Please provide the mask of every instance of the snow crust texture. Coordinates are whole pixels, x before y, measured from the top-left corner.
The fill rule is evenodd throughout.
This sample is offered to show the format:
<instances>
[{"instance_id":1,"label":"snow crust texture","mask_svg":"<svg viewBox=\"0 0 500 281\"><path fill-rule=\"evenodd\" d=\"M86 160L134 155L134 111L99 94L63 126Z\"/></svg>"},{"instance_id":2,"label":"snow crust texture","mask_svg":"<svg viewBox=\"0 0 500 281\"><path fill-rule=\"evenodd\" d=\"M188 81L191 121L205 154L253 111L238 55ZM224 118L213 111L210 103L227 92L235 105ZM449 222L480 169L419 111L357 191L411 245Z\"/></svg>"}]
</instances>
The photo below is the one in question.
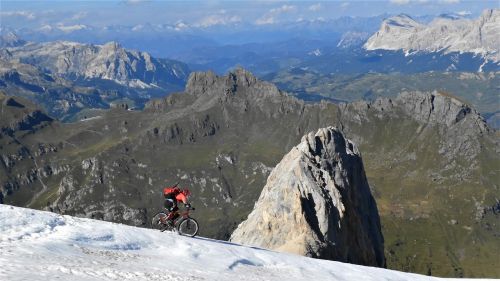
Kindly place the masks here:
<instances>
[{"instance_id":1,"label":"snow crust texture","mask_svg":"<svg viewBox=\"0 0 500 281\"><path fill-rule=\"evenodd\" d=\"M435 278L377 268L367 267L323 260L318 260L290 254L284 254L258 248L253 248L210 239L181 237L173 233L163 233L153 230L82 218L78 218L0 204L0 280L16 281L21 280L135 280L174 280L178 281L191 280L271 280L440 280Z\"/></svg>"}]
</instances>

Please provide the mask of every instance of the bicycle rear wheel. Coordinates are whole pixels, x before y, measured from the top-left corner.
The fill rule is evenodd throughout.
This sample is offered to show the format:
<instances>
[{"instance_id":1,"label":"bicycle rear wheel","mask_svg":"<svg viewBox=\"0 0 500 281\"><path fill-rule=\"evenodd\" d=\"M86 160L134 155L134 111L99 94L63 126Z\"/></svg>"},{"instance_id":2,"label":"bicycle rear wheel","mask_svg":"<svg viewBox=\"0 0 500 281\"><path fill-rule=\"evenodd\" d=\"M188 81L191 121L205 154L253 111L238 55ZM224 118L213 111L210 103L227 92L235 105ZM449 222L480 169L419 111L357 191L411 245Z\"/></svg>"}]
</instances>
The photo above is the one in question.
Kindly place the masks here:
<instances>
[{"instance_id":1,"label":"bicycle rear wheel","mask_svg":"<svg viewBox=\"0 0 500 281\"><path fill-rule=\"evenodd\" d=\"M160 212L153 216L151 223L151 226L153 229L164 230L167 228L166 222L167 214L164 213L164 212Z\"/></svg>"},{"instance_id":2,"label":"bicycle rear wheel","mask_svg":"<svg viewBox=\"0 0 500 281\"><path fill-rule=\"evenodd\" d=\"M186 236L193 237L198 233L199 227L199 226L196 220L192 218L188 217L189 218L184 218L179 224L177 229L178 229L179 234L182 235Z\"/></svg>"}]
</instances>

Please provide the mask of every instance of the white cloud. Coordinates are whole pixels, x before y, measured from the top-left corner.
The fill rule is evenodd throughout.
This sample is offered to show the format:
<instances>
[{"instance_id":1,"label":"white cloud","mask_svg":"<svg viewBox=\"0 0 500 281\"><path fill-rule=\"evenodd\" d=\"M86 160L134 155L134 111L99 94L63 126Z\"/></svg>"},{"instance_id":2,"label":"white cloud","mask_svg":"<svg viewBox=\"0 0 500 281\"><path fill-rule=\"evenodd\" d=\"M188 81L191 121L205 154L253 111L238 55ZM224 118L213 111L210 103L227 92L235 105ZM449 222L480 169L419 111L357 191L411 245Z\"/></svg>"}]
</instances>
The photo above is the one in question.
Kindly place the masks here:
<instances>
[{"instance_id":1,"label":"white cloud","mask_svg":"<svg viewBox=\"0 0 500 281\"><path fill-rule=\"evenodd\" d=\"M35 14L33 12L25 11L8 11L6 12L0 12L0 16L5 17L23 17L27 19L32 20L36 18Z\"/></svg>"},{"instance_id":2,"label":"white cloud","mask_svg":"<svg viewBox=\"0 0 500 281\"><path fill-rule=\"evenodd\" d=\"M348 7L350 3L348 2L344 2L339 6L342 8L347 8Z\"/></svg>"},{"instance_id":3,"label":"white cloud","mask_svg":"<svg viewBox=\"0 0 500 281\"><path fill-rule=\"evenodd\" d=\"M285 4L280 7L271 9L269 12L273 14L278 14L290 12L295 11L297 9L296 6L292 5L289 5Z\"/></svg>"},{"instance_id":4,"label":"white cloud","mask_svg":"<svg viewBox=\"0 0 500 281\"><path fill-rule=\"evenodd\" d=\"M410 0L391 0L389 1L393 4L400 5L405 5L410 3Z\"/></svg>"},{"instance_id":5,"label":"white cloud","mask_svg":"<svg viewBox=\"0 0 500 281\"><path fill-rule=\"evenodd\" d=\"M189 28L189 26L182 21L177 21L174 28L177 32L178 31L184 30Z\"/></svg>"},{"instance_id":6,"label":"white cloud","mask_svg":"<svg viewBox=\"0 0 500 281\"><path fill-rule=\"evenodd\" d=\"M82 24L76 25L70 25L66 26L61 23L60 22L57 26L58 29L66 33L70 33L74 31L83 30L81 29L85 29L88 27L85 25L80 25Z\"/></svg>"},{"instance_id":7,"label":"white cloud","mask_svg":"<svg viewBox=\"0 0 500 281\"><path fill-rule=\"evenodd\" d=\"M83 11L81 12L79 12L75 14L71 17L71 20L79 20L84 18L87 17L88 13L89 12Z\"/></svg>"},{"instance_id":8,"label":"white cloud","mask_svg":"<svg viewBox=\"0 0 500 281\"><path fill-rule=\"evenodd\" d=\"M441 0L441 2L448 4L455 4L460 3L460 0Z\"/></svg>"},{"instance_id":9,"label":"white cloud","mask_svg":"<svg viewBox=\"0 0 500 281\"><path fill-rule=\"evenodd\" d=\"M472 14L470 11L460 11L456 13L459 15L462 16L468 16Z\"/></svg>"},{"instance_id":10,"label":"white cloud","mask_svg":"<svg viewBox=\"0 0 500 281\"><path fill-rule=\"evenodd\" d=\"M316 3L318 4L314 4L308 7L309 10L312 11L316 12L317 11L321 10L322 6L321 3Z\"/></svg>"},{"instance_id":11,"label":"white cloud","mask_svg":"<svg viewBox=\"0 0 500 281\"><path fill-rule=\"evenodd\" d=\"M255 21L255 24L259 25L272 24L277 23L276 18L281 14L292 12L295 12L297 9L297 7L293 5L289 5L285 4L280 7L271 9L266 14L259 18Z\"/></svg>"},{"instance_id":12,"label":"white cloud","mask_svg":"<svg viewBox=\"0 0 500 281\"><path fill-rule=\"evenodd\" d=\"M272 16L265 16L260 18L255 21L256 24L259 25L274 24L275 22L275 18Z\"/></svg>"},{"instance_id":13,"label":"white cloud","mask_svg":"<svg viewBox=\"0 0 500 281\"><path fill-rule=\"evenodd\" d=\"M212 15L206 17L202 19L197 23L196 22L195 26L200 27L204 27L204 28L216 25L225 25L234 23L238 23L242 21L241 17L235 15L233 16L225 15L225 10L224 13L220 14Z\"/></svg>"}]
</instances>

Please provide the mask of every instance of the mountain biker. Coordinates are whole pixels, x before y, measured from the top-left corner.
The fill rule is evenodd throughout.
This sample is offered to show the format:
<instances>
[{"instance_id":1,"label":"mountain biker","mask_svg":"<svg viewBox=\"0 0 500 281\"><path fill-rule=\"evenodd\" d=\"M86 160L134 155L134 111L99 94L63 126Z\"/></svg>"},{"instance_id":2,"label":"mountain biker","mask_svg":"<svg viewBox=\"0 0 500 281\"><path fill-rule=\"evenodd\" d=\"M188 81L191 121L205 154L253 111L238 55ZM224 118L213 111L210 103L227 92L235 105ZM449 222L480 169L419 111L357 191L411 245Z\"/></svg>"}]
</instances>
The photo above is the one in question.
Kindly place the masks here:
<instances>
[{"instance_id":1,"label":"mountain biker","mask_svg":"<svg viewBox=\"0 0 500 281\"><path fill-rule=\"evenodd\" d=\"M179 215L176 211L178 210L177 203L181 201L188 210L192 206L188 202L188 198L191 194L188 189L183 189L177 188L177 184L171 187L165 187L163 190L163 194L165 199L164 204L164 208L169 212L167 217L167 221L173 221Z\"/></svg>"}]
</instances>

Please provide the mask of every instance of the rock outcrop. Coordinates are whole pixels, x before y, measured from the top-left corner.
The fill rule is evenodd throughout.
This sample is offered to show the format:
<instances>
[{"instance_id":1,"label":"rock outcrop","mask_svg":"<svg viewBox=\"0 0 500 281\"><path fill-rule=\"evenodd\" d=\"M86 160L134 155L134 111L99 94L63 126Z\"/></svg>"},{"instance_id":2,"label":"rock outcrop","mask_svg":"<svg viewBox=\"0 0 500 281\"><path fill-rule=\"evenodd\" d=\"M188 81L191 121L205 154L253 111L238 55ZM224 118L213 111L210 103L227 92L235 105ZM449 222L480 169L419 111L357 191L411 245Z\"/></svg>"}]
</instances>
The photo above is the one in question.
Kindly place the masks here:
<instances>
[{"instance_id":1,"label":"rock outcrop","mask_svg":"<svg viewBox=\"0 0 500 281\"><path fill-rule=\"evenodd\" d=\"M438 17L427 25L419 23L405 15L396 16L385 20L382 24L380 30L373 35L364 45L365 49L370 50L382 49L389 50L419 51L434 52L438 51L453 52L470 52L481 55L495 62L500 62L500 38L499 33L500 9L491 9L485 10L477 20L471 20L463 18L452 18L445 16Z\"/></svg>"},{"instance_id":2,"label":"rock outcrop","mask_svg":"<svg viewBox=\"0 0 500 281\"><path fill-rule=\"evenodd\" d=\"M456 97L450 94L436 91L428 92L413 91L411 92L402 92L395 99L387 98L379 98L374 101L359 101L348 104L341 105L343 118L345 120L350 120L360 124L369 120L373 120L374 115L378 118L388 117L399 118L402 113L409 120L413 120L419 123L420 127L415 134L421 134L423 130L427 129L432 130L432 128L439 130L447 141L442 141L438 144L440 156L451 161L459 156L464 157L469 161L473 161L481 152L482 146L479 140L482 135L490 134L491 129L488 126L484 118L470 105Z\"/></svg>"},{"instance_id":3,"label":"rock outcrop","mask_svg":"<svg viewBox=\"0 0 500 281\"><path fill-rule=\"evenodd\" d=\"M253 210L246 221L242 222L231 236L230 241L313 257L374 266L385 266L383 239L377 207L366 178L360 154L355 144L345 138L339 130L333 127L319 129L316 133L310 133L304 136L299 145L295 146L282 160L271 173Z\"/></svg>"},{"instance_id":4,"label":"rock outcrop","mask_svg":"<svg viewBox=\"0 0 500 281\"><path fill-rule=\"evenodd\" d=\"M30 64L49 71L54 74L68 78L97 79L111 80L120 84L135 88L145 88L166 87L172 84L183 84L189 71L186 65L180 62L176 61L151 57L148 53L125 49L116 42L110 42L103 45L84 44L66 41L57 41L42 43L28 43L19 47L7 48L13 58L18 59L23 63Z\"/></svg>"},{"instance_id":5,"label":"rock outcrop","mask_svg":"<svg viewBox=\"0 0 500 281\"><path fill-rule=\"evenodd\" d=\"M21 46L27 43L26 41L21 39L15 34L11 32L8 32L8 33L0 35L0 47L16 47Z\"/></svg>"}]
</instances>

